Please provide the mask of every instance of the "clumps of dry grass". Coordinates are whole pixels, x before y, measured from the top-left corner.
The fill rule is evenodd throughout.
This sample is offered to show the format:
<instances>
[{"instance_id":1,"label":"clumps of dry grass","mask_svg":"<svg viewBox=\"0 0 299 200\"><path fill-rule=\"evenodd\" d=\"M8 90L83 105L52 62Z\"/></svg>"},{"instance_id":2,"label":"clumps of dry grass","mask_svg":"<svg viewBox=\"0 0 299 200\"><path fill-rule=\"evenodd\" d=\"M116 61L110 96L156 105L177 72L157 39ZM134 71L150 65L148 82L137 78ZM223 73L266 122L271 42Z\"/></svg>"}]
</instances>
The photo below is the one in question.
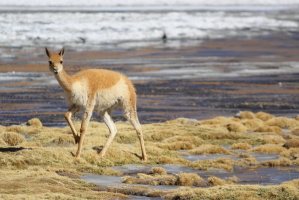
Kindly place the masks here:
<instances>
[{"instance_id":1,"label":"clumps of dry grass","mask_svg":"<svg viewBox=\"0 0 299 200\"><path fill-rule=\"evenodd\" d=\"M191 162L188 166L197 170L212 170L216 168L219 169L232 172L233 170L233 166L235 165L234 160L230 159L209 159L205 160L199 160Z\"/></svg>"},{"instance_id":2,"label":"clumps of dry grass","mask_svg":"<svg viewBox=\"0 0 299 200\"><path fill-rule=\"evenodd\" d=\"M246 150L251 149L252 146L247 143L236 143L232 145L231 148L232 149L237 149Z\"/></svg>"},{"instance_id":3,"label":"clumps of dry grass","mask_svg":"<svg viewBox=\"0 0 299 200\"><path fill-rule=\"evenodd\" d=\"M224 117L220 116L212 119L200 121L200 125L211 125L224 124L228 122L228 119Z\"/></svg>"},{"instance_id":4,"label":"clumps of dry grass","mask_svg":"<svg viewBox=\"0 0 299 200\"><path fill-rule=\"evenodd\" d=\"M3 140L0 136L0 146L3 146L1 147L6 146L7 146L7 143L4 141Z\"/></svg>"},{"instance_id":5,"label":"clumps of dry grass","mask_svg":"<svg viewBox=\"0 0 299 200\"><path fill-rule=\"evenodd\" d=\"M254 200L271 199L275 200L284 199L297 199L299 192L297 188L291 185L283 184L284 185L272 186L248 185L224 185L211 187L207 189L197 188L181 188L174 190L172 190L161 197L169 200L182 199L234 199L243 200Z\"/></svg>"},{"instance_id":6,"label":"clumps of dry grass","mask_svg":"<svg viewBox=\"0 0 299 200\"><path fill-rule=\"evenodd\" d=\"M180 173L176 176L172 175L167 175L167 173L165 169L159 167L155 167L150 170L149 174L139 173L138 172L137 177L127 176L123 177L121 181L121 182L129 184L137 184L158 185L172 185L187 186L191 186L204 187L208 186L208 182L204 181L200 176L194 173Z\"/></svg>"},{"instance_id":7,"label":"clumps of dry grass","mask_svg":"<svg viewBox=\"0 0 299 200\"><path fill-rule=\"evenodd\" d=\"M256 132L268 132L281 133L282 131L283 130L279 127L277 126L273 126L263 125L261 126L260 126L253 131Z\"/></svg>"},{"instance_id":8,"label":"clumps of dry grass","mask_svg":"<svg viewBox=\"0 0 299 200\"><path fill-rule=\"evenodd\" d=\"M264 112L259 112L255 114L255 117L262 120L263 122L264 120L264 122L269 120L275 117L275 116L272 115Z\"/></svg>"},{"instance_id":9,"label":"clumps of dry grass","mask_svg":"<svg viewBox=\"0 0 299 200\"><path fill-rule=\"evenodd\" d=\"M299 136L299 127L296 126L296 127L290 129L289 131L292 135Z\"/></svg>"},{"instance_id":10,"label":"clumps of dry grass","mask_svg":"<svg viewBox=\"0 0 299 200\"><path fill-rule=\"evenodd\" d=\"M199 124L199 123L196 119L184 118L179 118L175 120L182 124L187 125L194 125L195 126Z\"/></svg>"},{"instance_id":11,"label":"clumps of dry grass","mask_svg":"<svg viewBox=\"0 0 299 200\"><path fill-rule=\"evenodd\" d=\"M234 122L230 122L232 123L228 123L226 126L228 131L233 132L241 133L245 133L247 130L247 129L242 123Z\"/></svg>"},{"instance_id":12,"label":"clumps of dry grass","mask_svg":"<svg viewBox=\"0 0 299 200\"><path fill-rule=\"evenodd\" d=\"M166 175L167 173L167 172L164 168L160 167L152 167L149 172L150 175Z\"/></svg>"},{"instance_id":13,"label":"clumps of dry grass","mask_svg":"<svg viewBox=\"0 0 299 200\"><path fill-rule=\"evenodd\" d=\"M260 163L255 159L257 158L251 157L246 157L242 159L235 162L235 166L245 167L254 166L258 165Z\"/></svg>"},{"instance_id":14,"label":"clumps of dry grass","mask_svg":"<svg viewBox=\"0 0 299 200\"><path fill-rule=\"evenodd\" d=\"M299 179L293 179L295 180L283 182L282 184L289 185L299 188Z\"/></svg>"},{"instance_id":15,"label":"clumps of dry grass","mask_svg":"<svg viewBox=\"0 0 299 200\"><path fill-rule=\"evenodd\" d=\"M253 119L246 119L241 121L244 126L245 126L248 132L250 132L254 131L259 127L263 126L264 122L262 120L255 118Z\"/></svg>"},{"instance_id":16,"label":"clumps of dry grass","mask_svg":"<svg viewBox=\"0 0 299 200\"><path fill-rule=\"evenodd\" d=\"M106 168L103 172L104 175L109 175L112 176L110 175L116 176L120 176L124 174L120 171L110 168L107 169Z\"/></svg>"},{"instance_id":17,"label":"clumps of dry grass","mask_svg":"<svg viewBox=\"0 0 299 200\"><path fill-rule=\"evenodd\" d=\"M298 121L295 119L284 117L277 117L270 119L264 123L269 126L277 126L281 128L290 128L294 127L299 126L299 121Z\"/></svg>"},{"instance_id":18,"label":"clumps of dry grass","mask_svg":"<svg viewBox=\"0 0 299 200\"><path fill-rule=\"evenodd\" d=\"M35 128L39 128L43 127L43 125L41 121L37 118L33 118L33 119L28 120L27 125Z\"/></svg>"},{"instance_id":19,"label":"clumps of dry grass","mask_svg":"<svg viewBox=\"0 0 299 200\"><path fill-rule=\"evenodd\" d=\"M229 177L225 179L227 182L227 183L232 184L234 184L242 181L242 180L235 176L231 177Z\"/></svg>"},{"instance_id":20,"label":"clumps of dry grass","mask_svg":"<svg viewBox=\"0 0 299 200\"><path fill-rule=\"evenodd\" d=\"M282 146L288 149L291 148L299 148L299 139L297 139L293 138L295 139L291 139L285 142L286 143Z\"/></svg>"},{"instance_id":21,"label":"clumps of dry grass","mask_svg":"<svg viewBox=\"0 0 299 200\"><path fill-rule=\"evenodd\" d=\"M204 179L201 178L198 174L192 173L179 173L177 179L175 183L177 184L175 185L184 186L198 186L207 185L204 180Z\"/></svg>"},{"instance_id":22,"label":"clumps of dry grass","mask_svg":"<svg viewBox=\"0 0 299 200\"><path fill-rule=\"evenodd\" d=\"M25 141L25 137L22 135L18 133L12 132L5 132L0 134L0 138L9 146L16 146Z\"/></svg>"},{"instance_id":23,"label":"clumps of dry grass","mask_svg":"<svg viewBox=\"0 0 299 200\"><path fill-rule=\"evenodd\" d=\"M282 158L282 159L273 160L263 161L259 163L263 166L271 167L282 166L289 166L293 163L292 162L290 159L286 158Z\"/></svg>"},{"instance_id":24,"label":"clumps of dry grass","mask_svg":"<svg viewBox=\"0 0 299 200\"><path fill-rule=\"evenodd\" d=\"M221 186L226 184L228 183L224 180L214 176L211 176L208 178L209 186Z\"/></svg>"},{"instance_id":25,"label":"clumps of dry grass","mask_svg":"<svg viewBox=\"0 0 299 200\"><path fill-rule=\"evenodd\" d=\"M18 172L11 170L6 170L1 172L5 172L5 181L0 181L0 191L2 199L72 199L76 200L83 199L127 199L131 197L123 194L93 191L91 188L95 186L94 184L78 179L73 180L68 178L64 176L60 176L55 172L48 171L48 170L39 168L38 170L34 170L30 169L26 170L18 170Z\"/></svg>"},{"instance_id":26,"label":"clumps of dry grass","mask_svg":"<svg viewBox=\"0 0 299 200\"><path fill-rule=\"evenodd\" d=\"M154 141L161 141L167 138L174 136L175 134L174 132L170 130L171 131L164 131L160 132L160 131L155 133L151 135L151 139Z\"/></svg>"},{"instance_id":27,"label":"clumps of dry grass","mask_svg":"<svg viewBox=\"0 0 299 200\"><path fill-rule=\"evenodd\" d=\"M241 112L240 112L235 116L238 117L241 119L254 119L255 118L255 114L249 111L243 111Z\"/></svg>"},{"instance_id":28,"label":"clumps of dry grass","mask_svg":"<svg viewBox=\"0 0 299 200\"><path fill-rule=\"evenodd\" d=\"M264 153L279 153L285 150L286 149L281 146L282 145L270 144L264 144L266 145L262 145L254 147L252 150L248 150L250 151Z\"/></svg>"},{"instance_id":29,"label":"clumps of dry grass","mask_svg":"<svg viewBox=\"0 0 299 200\"><path fill-rule=\"evenodd\" d=\"M196 146L198 146L204 143L204 140L196 136L176 136L168 138L164 140L163 139L163 143L167 143L180 142L186 142L194 144Z\"/></svg>"},{"instance_id":30,"label":"clumps of dry grass","mask_svg":"<svg viewBox=\"0 0 299 200\"><path fill-rule=\"evenodd\" d=\"M153 176L141 173L139 173L138 172L137 177L133 177L129 176L122 177L121 181L122 183L133 184L138 184L155 185L174 185L175 183L176 178L172 175L157 175Z\"/></svg>"},{"instance_id":31,"label":"clumps of dry grass","mask_svg":"<svg viewBox=\"0 0 299 200\"><path fill-rule=\"evenodd\" d=\"M70 145L75 144L74 137L72 135L66 134L62 134L60 135L59 135L52 140L51 145Z\"/></svg>"},{"instance_id":32,"label":"clumps of dry grass","mask_svg":"<svg viewBox=\"0 0 299 200\"><path fill-rule=\"evenodd\" d=\"M204 144L187 152L187 154L192 155L199 155L216 154L221 154L230 155L234 154L233 152L226 149L217 145Z\"/></svg>"},{"instance_id":33,"label":"clumps of dry grass","mask_svg":"<svg viewBox=\"0 0 299 200\"><path fill-rule=\"evenodd\" d=\"M249 153L242 153L242 152L236 155L237 158L249 158L253 156Z\"/></svg>"},{"instance_id":34,"label":"clumps of dry grass","mask_svg":"<svg viewBox=\"0 0 299 200\"><path fill-rule=\"evenodd\" d=\"M262 133L258 138L268 144L278 144L282 145L286 142L284 138L283 139L282 135L270 133Z\"/></svg>"},{"instance_id":35,"label":"clumps of dry grass","mask_svg":"<svg viewBox=\"0 0 299 200\"><path fill-rule=\"evenodd\" d=\"M288 149L284 151L283 150L280 154L281 157L285 157L291 159L291 160L295 160L299 158L299 148L292 148Z\"/></svg>"},{"instance_id":36,"label":"clumps of dry grass","mask_svg":"<svg viewBox=\"0 0 299 200\"><path fill-rule=\"evenodd\" d=\"M165 143L161 143L155 142L157 143L151 143L152 146L153 145L163 149L172 150L178 151L179 150L189 150L194 148L195 146L195 145L189 142L179 142ZM151 144L149 143L148 142L145 144Z\"/></svg>"}]
</instances>

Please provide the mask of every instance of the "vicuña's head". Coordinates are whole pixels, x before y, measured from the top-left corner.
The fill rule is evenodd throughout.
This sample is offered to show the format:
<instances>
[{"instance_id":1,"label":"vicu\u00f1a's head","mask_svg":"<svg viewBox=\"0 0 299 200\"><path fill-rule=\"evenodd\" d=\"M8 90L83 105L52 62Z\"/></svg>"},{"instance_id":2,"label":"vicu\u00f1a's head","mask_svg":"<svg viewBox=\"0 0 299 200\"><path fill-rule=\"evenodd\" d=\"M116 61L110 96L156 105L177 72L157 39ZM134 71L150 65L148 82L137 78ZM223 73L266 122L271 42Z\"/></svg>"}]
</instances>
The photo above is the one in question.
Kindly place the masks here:
<instances>
[{"instance_id":1,"label":"vicu\u00f1a's head","mask_svg":"<svg viewBox=\"0 0 299 200\"><path fill-rule=\"evenodd\" d=\"M65 47L64 46L58 54L52 54L46 46L45 51L46 49L46 53L49 59L49 67L50 71L54 73L55 74L57 74L62 71L63 67L63 57L65 49Z\"/></svg>"}]
</instances>

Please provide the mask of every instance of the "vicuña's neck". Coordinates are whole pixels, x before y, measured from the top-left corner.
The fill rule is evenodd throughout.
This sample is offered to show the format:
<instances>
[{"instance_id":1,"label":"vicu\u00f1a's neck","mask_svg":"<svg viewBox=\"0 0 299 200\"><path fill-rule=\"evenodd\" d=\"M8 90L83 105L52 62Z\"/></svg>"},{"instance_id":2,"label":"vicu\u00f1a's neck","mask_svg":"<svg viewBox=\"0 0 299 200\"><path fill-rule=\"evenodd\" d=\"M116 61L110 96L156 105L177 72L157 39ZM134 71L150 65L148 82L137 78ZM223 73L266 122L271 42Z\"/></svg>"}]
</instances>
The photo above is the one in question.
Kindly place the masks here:
<instances>
[{"instance_id":1,"label":"vicu\u00f1a's neck","mask_svg":"<svg viewBox=\"0 0 299 200\"><path fill-rule=\"evenodd\" d=\"M70 92L71 91L72 81L72 77L67 74L63 68L62 71L57 74L55 74L55 76L60 85L66 92Z\"/></svg>"}]
</instances>

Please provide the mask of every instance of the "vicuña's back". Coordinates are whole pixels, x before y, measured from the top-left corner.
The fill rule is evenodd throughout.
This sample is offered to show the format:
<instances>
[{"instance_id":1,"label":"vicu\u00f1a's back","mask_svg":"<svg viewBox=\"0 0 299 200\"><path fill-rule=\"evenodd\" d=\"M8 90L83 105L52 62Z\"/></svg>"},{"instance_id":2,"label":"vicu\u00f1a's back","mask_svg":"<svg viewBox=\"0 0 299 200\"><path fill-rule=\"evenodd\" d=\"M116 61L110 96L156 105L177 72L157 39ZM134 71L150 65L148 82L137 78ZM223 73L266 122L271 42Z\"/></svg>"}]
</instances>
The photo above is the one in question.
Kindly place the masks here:
<instances>
[{"instance_id":1,"label":"vicu\u00f1a's back","mask_svg":"<svg viewBox=\"0 0 299 200\"><path fill-rule=\"evenodd\" d=\"M111 114L114 107L118 106L122 106L124 116L131 122L135 129L139 138L142 152L142 160L147 161L143 138L141 127L137 117L136 106L136 95L134 87L130 80L124 75L114 71L99 69L92 69L80 72L72 76L68 75L63 68L63 56L65 49L64 47L58 54L52 54L46 47L46 52L49 58L49 70L54 73L55 77L65 92L66 100L70 107L68 111L65 115L65 117L71 129L78 147L76 157L79 157L81 152L84 136L93 111L99 112L109 129L110 135L107 141L99 155L104 156L117 131L114 122L112 121ZM80 132L80 137L77 133L71 120L71 116L81 109L85 109L84 110Z\"/></svg>"},{"instance_id":2,"label":"vicu\u00f1a's back","mask_svg":"<svg viewBox=\"0 0 299 200\"><path fill-rule=\"evenodd\" d=\"M135 90L130 80L124 75L120 73L112 71L99 69L92 69L83 71L73 76L73 84L70 91L66 93L66 98L69 105L75 104L83 108L87 107L90 100L90 98L94 98L94 110L97 112L104 112L108 109L112 107L119 106L124 106L125 109L130 109L130 111L136 111L136 97Z\"/></svg>"}]
</instances>

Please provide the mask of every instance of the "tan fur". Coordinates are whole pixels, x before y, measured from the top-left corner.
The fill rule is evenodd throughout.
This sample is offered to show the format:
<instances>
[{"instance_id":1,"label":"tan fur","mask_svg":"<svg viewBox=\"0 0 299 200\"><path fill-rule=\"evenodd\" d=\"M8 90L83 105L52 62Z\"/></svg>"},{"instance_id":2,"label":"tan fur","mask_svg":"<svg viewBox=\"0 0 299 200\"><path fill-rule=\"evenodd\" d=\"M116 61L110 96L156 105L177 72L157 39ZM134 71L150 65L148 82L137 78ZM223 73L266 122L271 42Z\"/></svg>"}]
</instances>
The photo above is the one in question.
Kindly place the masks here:
<instances>
[{"instance_id":1,"label":"tan fur","mask_svg":"<svg viewBox=\"0 0 299 200\"><path fill-rule=\"evenodd\" d=\"M80 72L71 77L63 70L63 56L65 49L64 47L58 54L52 54L46 47L46 53L49 58L49 70L54 73L55 77L65 92L66 101L70 107L68 111L65 115L65 117L73 133L76 143L78 143L78 149L75 157L79 157L81 152L84 135L86 131L93 111L99 112L110 131L110 135L107 141L99 155L104 156L117 131L115 125L112 120L111 115L113 108L120 105L123 109L124 116L131 122L135 129L139 138L142 152L142 160L147 161L141 127L137 117L136 104L136 95L134 87L130 80L124 75L120 73L108 70L98 69L92 69ZM84 113L80 131L80 137L77 133L70 117L81 109L84 109Z\"/></svg>"}]
</instances>

